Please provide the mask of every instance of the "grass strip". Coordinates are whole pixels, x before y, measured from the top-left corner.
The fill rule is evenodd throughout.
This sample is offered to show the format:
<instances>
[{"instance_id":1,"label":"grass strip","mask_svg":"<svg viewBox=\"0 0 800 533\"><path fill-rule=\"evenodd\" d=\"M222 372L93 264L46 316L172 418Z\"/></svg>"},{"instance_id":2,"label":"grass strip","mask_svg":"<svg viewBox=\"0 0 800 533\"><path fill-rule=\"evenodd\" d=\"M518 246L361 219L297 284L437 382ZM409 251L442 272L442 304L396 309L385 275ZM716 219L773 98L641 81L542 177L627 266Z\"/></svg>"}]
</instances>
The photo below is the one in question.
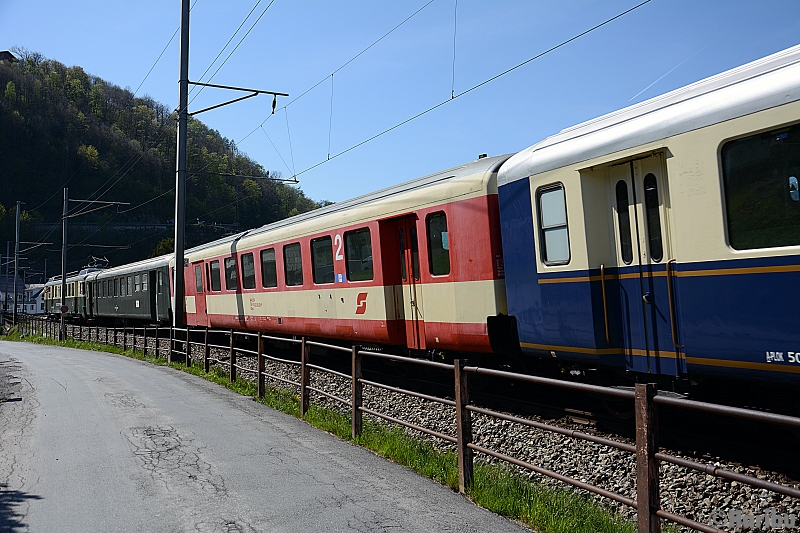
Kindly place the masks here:
<instances>
[{"instance_id":1,"label":"grass strip","mask_svg":"<svg viewBox=\"0 0 800 533\"><path fill-rule=\"evenodd\" d=\"M228 371L213 366L207 374L198 363L188 367L179 363L168 364L166 358L131 349L123 350L119 347L96 342L68 340L62 341L37 335L21 335L14 329L6 336L0 336L2 340L23 341L95 351L103 351L122 355L161 366L167 366L211 381L277 410L303 419L314 427L368 449L454 490L458 489L457 454L453 451L443 451L436 448L428 441L408 435L402 428L364 419L362 434L355 439L351 438L351 416L335 410L312 404L304 417L300 415L300 398L293 391L277 388L266 388L264 399L257 399L257 383L237 376L236 382L230 382ZM540 533L634 533L637 529L636 523L610 510L587 495L540 483L503 465L476 461L474 469L474 485L467 495L477 504L502 516L521 521ZM679 531L671 524L663 524L666 532Z\"/></svg>"}]
</instances>

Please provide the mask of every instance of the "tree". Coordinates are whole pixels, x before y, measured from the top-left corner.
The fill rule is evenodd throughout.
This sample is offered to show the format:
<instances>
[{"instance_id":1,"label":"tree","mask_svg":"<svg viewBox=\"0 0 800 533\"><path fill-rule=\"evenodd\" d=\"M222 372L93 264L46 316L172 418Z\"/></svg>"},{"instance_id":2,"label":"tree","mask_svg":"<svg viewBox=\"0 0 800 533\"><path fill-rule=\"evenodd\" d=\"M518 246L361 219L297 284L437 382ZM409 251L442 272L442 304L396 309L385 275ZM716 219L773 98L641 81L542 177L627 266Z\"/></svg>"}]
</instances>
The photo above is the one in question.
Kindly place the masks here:
<instances>
[{"instance_id":1,"label":"tree","mask_svg":"<svg viewBox=\"0 0 800 533\"><path fill-rule=\"evenodd\" d=\"M5 100L11 104L15 103L17 98L15 85L13 81L10 81L6 84L4 96Z\"/></svg>"},{"instance_id":2,"label":"tree","mask_svg":"<svg viewBox=\"0 0 800 533\"><path fill-rule=\"evenodd\" d=\"M151 258L174 253L174 238L170 237L171 238L165 238L158 242L155 248L148 257Z\"/></svg>"}]
</instances>

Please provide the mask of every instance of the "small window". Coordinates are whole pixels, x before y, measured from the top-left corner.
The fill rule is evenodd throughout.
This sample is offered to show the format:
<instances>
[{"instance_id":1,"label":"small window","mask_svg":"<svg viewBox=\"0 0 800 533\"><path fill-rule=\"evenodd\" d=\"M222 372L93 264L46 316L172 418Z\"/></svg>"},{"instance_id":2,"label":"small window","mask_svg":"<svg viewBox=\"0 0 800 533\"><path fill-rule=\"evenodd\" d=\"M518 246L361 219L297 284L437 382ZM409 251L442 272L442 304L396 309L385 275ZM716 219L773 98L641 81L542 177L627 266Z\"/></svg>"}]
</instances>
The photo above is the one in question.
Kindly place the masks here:
<instances>
[{"instance_id":1,"label":"small window","mask_svg":"<svg viewBox=\"0 0 800 533\"><path fill-rule=\"evenodd\" d=\"M120 278L119 277L120 289L120 296L125 296L126 294L126 282L124 277Z\"/></svg>"},{"instance_id":2,"label":"small window","mask_svg":"<svg viewBox=\"0 0 800 533\"><path fill-rule=\"evenodd\" d=\"M400 256L401 276L403 281L407 281L406 258L406 254L405 239L404 230L400 228L399 233Z\"/></svg>"},{"instance_id":3,"label":"small window","mask_svg":"<svg viewBox=\"0 0 800 533\"><path fill-rule=\"evenodd\" d=\"M645 177L643 182L644 186L644 198L650 254L651 259L657 262L661 261L663 257L663 247L661 230L659 204L657 182L656 176L649 172Z\"/></svg>"},{"instance_id":4,"label":"small window","mask_svg":"<svg viewBox=\"0 0 800 533\"><path fill-rule=\"evenodd\" d=\"M420 278L419 257L418 242L416 226L411 226L409 233L410 237L411 245L412 273L415 281L418 281Z\"/></svg>"},{"instance_id":5,"label":"small window","mask_svg":"<svg viewBox=\"0 0 800 533\"><path fill-rule=\"evenodd\" d=\"M631 264L633 258L632 249L632 238L630 220L628 189L626 181L620 180L616 185L616 204L620 237L621 256L625 264Z\"/></svg>"},{"instance_id":6,"label":"small window","mask_svg":"<svg viewBox=\"0 0 800 533\"><path fill-rule=\"evenodd\" d=\"M157 294L162 294L163 290L163 272L159 270L157 274Z\"/></svg>"},{"instance_id":7,"label":"small window","mask_svg":"<svg viewBox=\"0 0 800 533\"><path fill-rule=\"evenodd\" d=\"M114 286L113 293L114 296L118 296L119 292L119 279L114 279L113 281Z\"/></svg>"},{"instance_id":8,"label":"small window","mask_svg":"<svg viewBox=\"0 0 800 533\"><path fill-rule=\"evenodd\" d=\"M429 268L432 275L446 275L450 273L449 236L447 229L447 224L445 212L433 213L427 217L428 248L429 254Z\"/></svg>"},{"instance_id":9,"label":"small window","mask_svg":"<svg viewBox=\"0 0 800 533\"><path fill-rule=\"evenodd\" d=\"M102 284L102 296L105 297L108 295L108 283L107 281L103 281Z\"/></svg>"},{"instance_id":10,"label":"small window","mask_svg":"<svg viewBox=\"0 0 800 533\"><path fill-rule=\"evenodd\" d=\"M148 273L144 273L141 277L141 290L144 292L148 291L148 278L149 274Z\"/></svg>"},{"instance_id":11,"label":"small window","mask_svg":"<svg viewBox=\"0 0 800 533\"><path fill-rule=\"evenodd\" d=\"M202 271L202 265L195 265L196 294L203 294Z\"/></svg>"},{"instance_id":12,"label":"small window","mask_svg":"<svg viewBox=\"0 0 800 533\"><path fill-rule=\"evenodd\" d=\"M334 283L334 272L332 242L330 235L317 239L311 240L312 264L312 271L314 283L319 284Z\"/></svg>"},{"instance_id":13,"label":"small window","mask_svg":"<svg viewBox=\"0 0 800 533\"><path fill-rule=\"evenodd\" d=\"M299 286L303 284L301 248L299 242L284 246L285 281L287 286Z\"/></svg>"},{"instance_id":14,"label":"small window","mask_svg":"<svg viewBox=\"0 0 800 533\"><path fill-rule=\"evenodd\" d=\"M354 231L344 233L345 242L345 246L347 278L350 281L365 281L373 279L373 262L371 241L369 228L365 228Z\"/></svg>"},{"instance_id":15,"label":"small window","mask_svg":"<svg viewBox=\"0 0 800 533\"><path fill-rule=\"evenodd\" d=\"M134 278L134 292L140 292L140 275L135 275Z\"/></svg>"},{"instance_id":16,"label":"small window","mask_svg":"<svg viewBox=\"0 0 800 533\"><path fill-rule=\"evenodd\" d=\"M128 276L127 279L127 289L126 294L130 296L131 295L133 294L132 288L133 286L132 280L132 276Z\"/></svg>"},{"instance_id":17,"label":"small window","mask_svg":"<svg viewBox=\"0 0 800 533\"><path fill-rule=\"evenodd\" d=\"M800 172L800 123L791 126L730 141L722 147L721 154L729 243L731 247L739 250L800 245L800 191L797 186Z\"/></svg>"},{"instance_id":18,"label":"small window","mask_svg":"<svg viewBox=\"0 0 800 533\"><path fill-rule=\"evenodd\" d=\"M241 256L242 284L244 289L255 289L255 270L253 254L252 253L248 253Z\"/></svg>"},{"instance_id":19,"label":"small window","mask_svg":"<svg viewBox=\"0 0 800 533\"><path fill-rule=\"evenodd\" d=\"M277 271L275 251L273 247L269 249L262 250L260 254L261 260L261 267L262 287L266 288L277 287Z\"/></svg>"},{"instance_id":20,"label":"small window","mask_svg":"<svg viewBox=\"0 0 800 533\"><path fill-rule=\"evenodd\" d=\"M540 224L540 245L542 249L542 257L545 264L549 265L568 264L570 259L569 241L564 187L560 183L539 190L538 195L539 218Z\"/></svg>"},{"instance_id":21,"label":"small window","mask_svg":"<svg viewBox=\"0 0 800 533\"><path fill-rule=\"evenodd\" d=\"M237 273L236 260L234 257L224 258L225 275L226 287L227 290L237 290Z\"/></svg>"},{"instance_id":22,"label":"small window","mask_svg":"<svg viewBox=\"0 0 800 533\"><path fill-rule=\"evenodd\" d=\"M221 289L220 268L218 259L210 263L211 279L211 287L212 291L220 291Z\"/></svg>"}]
</instances>

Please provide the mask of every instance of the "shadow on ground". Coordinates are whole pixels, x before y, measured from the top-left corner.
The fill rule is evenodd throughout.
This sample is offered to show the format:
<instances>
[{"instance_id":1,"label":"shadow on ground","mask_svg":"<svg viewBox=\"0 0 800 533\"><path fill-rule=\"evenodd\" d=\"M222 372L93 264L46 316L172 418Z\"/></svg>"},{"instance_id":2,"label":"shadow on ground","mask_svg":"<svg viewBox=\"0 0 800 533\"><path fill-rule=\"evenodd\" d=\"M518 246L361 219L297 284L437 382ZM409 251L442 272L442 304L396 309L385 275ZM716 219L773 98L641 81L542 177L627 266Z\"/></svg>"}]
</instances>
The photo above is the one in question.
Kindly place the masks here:
<instances>
[{"instance_id":1,"label":"shadow on ground","mask_svg":"<svg viewBox=\"0 0 800 533\"><path fill-rule=\"evenodd\" d=\"M6 484L0 483L0 533L24 531L27 530L27 526L23 521L24 515L19 512L19 508L27 500L35 500L42 499L42 496L27 493L22 491L8 490Z\"/></svg>"}]
</instances>

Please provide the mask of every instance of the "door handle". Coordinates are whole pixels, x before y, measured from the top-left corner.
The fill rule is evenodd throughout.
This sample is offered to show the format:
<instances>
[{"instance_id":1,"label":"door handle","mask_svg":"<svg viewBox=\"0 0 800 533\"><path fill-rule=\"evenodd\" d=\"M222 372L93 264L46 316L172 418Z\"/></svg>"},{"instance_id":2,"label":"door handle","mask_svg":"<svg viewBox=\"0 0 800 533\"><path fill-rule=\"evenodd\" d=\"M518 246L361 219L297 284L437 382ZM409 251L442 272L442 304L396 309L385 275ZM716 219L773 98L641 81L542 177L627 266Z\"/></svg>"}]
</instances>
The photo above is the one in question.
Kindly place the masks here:
<instances>
[{"instance_id":1,"label":"door handle","mask_svg":"<svg viewBox=\"0 0 800 533\"><path fill-rule=\"evenodd\" d=\"M652 304L652 300L651 295L649 292L643 295L643 301L648 304Z\"/></svg>"}]
</instances>

